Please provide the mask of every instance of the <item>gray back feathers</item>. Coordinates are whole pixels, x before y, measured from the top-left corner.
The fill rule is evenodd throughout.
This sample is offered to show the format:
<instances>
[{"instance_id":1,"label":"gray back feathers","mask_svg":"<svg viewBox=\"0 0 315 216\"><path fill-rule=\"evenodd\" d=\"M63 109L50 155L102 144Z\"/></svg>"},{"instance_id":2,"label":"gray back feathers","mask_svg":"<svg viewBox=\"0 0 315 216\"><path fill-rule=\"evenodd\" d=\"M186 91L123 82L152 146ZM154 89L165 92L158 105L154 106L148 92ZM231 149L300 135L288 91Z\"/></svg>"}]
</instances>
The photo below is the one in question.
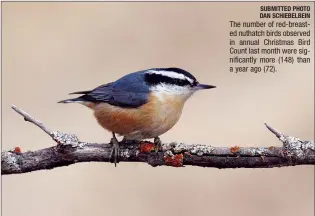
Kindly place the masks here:
<instances>
[{"instance_id":1,"label":"gray back feathers","mask_svg":"<svg viewBox=\"0 0 315 216\"><path fill-rule=\"evenodd\" d=\"M148 101L150 90L151 85L155 85L161 82L173 82L173 84L182 85L191 85L197 80L189 73L181 69L175 68L153 68L155 69L150 69L136 72L126 75L114 82L102 85L90 91L82 91L71 93L72 94L84 94L77 98L61 101L61 103L80 102L107 103L116 106L124 107L129 108L135 108L140 106L144 104ZM152 72L156 71L160 75L156 76L152 76ZM182 79L174 79L177 77Z\"/></svg>"}]
</instances>

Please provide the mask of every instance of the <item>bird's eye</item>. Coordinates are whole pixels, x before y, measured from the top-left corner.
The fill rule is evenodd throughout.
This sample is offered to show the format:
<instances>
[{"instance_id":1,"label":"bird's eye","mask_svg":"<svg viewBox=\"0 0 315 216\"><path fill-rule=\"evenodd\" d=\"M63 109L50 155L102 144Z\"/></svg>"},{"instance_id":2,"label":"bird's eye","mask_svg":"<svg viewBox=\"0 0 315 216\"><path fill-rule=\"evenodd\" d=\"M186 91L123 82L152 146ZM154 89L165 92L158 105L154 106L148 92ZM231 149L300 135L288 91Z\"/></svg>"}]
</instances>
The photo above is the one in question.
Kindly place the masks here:
<instances>
[{"instance_id":1,"label":"bird's eye","mask_svg":"<svg viewBox=\"0 0 315 216\"><path fill-rule=\"evenodd\" d=\"M199 82L195 81L190 85L193 87L198 85L198 83Z\"/></svg>"},{"instance_id":2,"label":"bird's eye","mask_svg":"<svg viewBox=\"0 0 315 216\"><path fill-rule=\"evenodd\" d=\"M195 80L192 84L190 81L185 78L185 81L184 82L190 86L192 87L196 85L195 83L197 82Z\"/></svg>"}]
</instances>

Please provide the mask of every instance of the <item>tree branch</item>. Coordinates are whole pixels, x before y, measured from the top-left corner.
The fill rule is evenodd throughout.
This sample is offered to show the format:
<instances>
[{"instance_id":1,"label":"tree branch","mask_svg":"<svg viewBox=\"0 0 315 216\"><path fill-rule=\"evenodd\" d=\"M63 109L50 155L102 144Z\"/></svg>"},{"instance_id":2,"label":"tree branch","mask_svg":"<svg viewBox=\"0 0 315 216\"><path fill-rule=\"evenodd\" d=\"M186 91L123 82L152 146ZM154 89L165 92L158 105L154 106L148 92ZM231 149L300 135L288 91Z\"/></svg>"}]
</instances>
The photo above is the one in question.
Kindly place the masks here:
<instances>
[{"instance_id":1,"label":"tree branch","mask_svg":"<svg viewBox=\"0 0 315 216\"><path fill-rule=\"evenodd\" d=\"M315 165L315 159L314 141L304 141L294 137L285 135L265 123L266 127L284 144L279 147L240 147L236 146L230 147L216 147L198 144L190 145L175 142L163 144L163 150L155 153L156 147L153 143L147 141L139 142L120 143L120 162L142 162L147 163L155 167L164 165L168 166L181 167L187 165L206 167L227 168L265 168L300 165ZM51 147L35 151L21 152L19 147L1 153L1 172L3 175L10 174L24 173L33 171L56 168L82 162L109 162L111 149L111 144L102 144L81 142L75 134L68 134L56 131L52 131L45 126L42 123L16 107L12 105L12 109L24 117L25 120L36 125L57 142L56 146Z\"/></svg>"}]
</instances>

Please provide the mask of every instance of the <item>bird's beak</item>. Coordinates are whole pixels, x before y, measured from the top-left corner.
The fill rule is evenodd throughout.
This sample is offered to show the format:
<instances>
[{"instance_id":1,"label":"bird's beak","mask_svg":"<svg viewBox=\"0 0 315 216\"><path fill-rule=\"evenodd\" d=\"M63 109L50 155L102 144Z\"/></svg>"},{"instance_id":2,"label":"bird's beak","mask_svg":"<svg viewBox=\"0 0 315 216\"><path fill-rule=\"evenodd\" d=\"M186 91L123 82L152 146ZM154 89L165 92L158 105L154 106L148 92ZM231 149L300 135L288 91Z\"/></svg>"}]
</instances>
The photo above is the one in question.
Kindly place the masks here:
<instances>
[{"instance_id":1,"label":"bird's beak","mask_svg":"<svg viewBox=\"0 0 315 216\"><path fill-rule=\"evenodd\" d=\"M195 86L196 90L208 89L215 88L216 88L216 86L204 84L197 84L199 85Z\"/></svg>"}]
</instances>

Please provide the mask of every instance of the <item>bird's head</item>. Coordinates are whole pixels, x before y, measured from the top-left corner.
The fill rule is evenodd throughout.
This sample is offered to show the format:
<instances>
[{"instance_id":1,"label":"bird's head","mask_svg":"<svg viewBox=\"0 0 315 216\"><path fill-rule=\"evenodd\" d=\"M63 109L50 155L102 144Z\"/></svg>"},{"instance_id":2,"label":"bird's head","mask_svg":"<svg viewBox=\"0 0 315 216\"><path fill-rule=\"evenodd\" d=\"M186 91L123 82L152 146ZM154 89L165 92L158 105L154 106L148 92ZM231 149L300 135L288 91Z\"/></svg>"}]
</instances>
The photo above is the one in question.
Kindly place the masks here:
<instances>
[{"instance_id":1,"label":"bird's head","mask_svg":"<svg viewBox=\"0 0 315 216\"><path fill-rule=\"evenodd\" d=\"M178 97L182 98L183 100L187 100L192 94L199 90L215 88L216 86L205 84L200 84L194 76L190 73L182 69L178 68L154 68L145 71L145 81L149 88L151 92L159 94L166 94L171 96Z\"/></svg>"}]
</instances>

